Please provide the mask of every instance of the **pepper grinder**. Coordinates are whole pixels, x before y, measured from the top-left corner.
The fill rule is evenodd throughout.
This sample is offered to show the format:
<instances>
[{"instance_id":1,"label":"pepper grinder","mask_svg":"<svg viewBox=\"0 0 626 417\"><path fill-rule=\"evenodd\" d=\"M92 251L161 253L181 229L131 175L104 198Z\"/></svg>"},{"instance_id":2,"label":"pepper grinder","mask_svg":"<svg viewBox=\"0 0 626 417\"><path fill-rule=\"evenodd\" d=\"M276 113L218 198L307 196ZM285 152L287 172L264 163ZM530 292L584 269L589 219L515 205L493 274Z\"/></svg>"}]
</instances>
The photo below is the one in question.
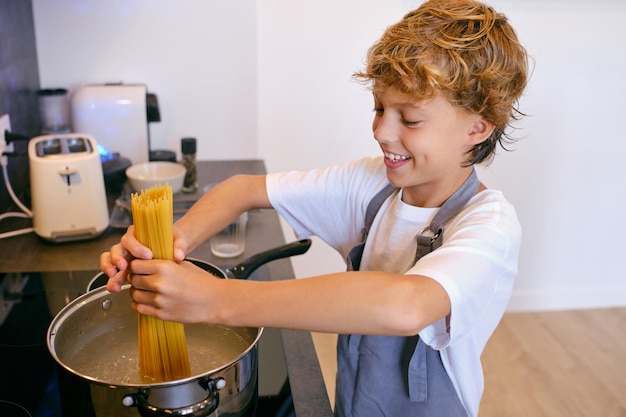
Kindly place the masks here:
<instances>
[{"instance_id":1,"label":"pepper grinder","mask_svg":"<svg viewBox=\"0 0 626 417\"><path fill-rule=\"evenodd\" d=\"M183 183L182 192L191 193L196 191L198 186L197 181L196 152L196 138L183 138L181 141L182 165L186 168L186 172Z\"/></svg>"}]
</instances>

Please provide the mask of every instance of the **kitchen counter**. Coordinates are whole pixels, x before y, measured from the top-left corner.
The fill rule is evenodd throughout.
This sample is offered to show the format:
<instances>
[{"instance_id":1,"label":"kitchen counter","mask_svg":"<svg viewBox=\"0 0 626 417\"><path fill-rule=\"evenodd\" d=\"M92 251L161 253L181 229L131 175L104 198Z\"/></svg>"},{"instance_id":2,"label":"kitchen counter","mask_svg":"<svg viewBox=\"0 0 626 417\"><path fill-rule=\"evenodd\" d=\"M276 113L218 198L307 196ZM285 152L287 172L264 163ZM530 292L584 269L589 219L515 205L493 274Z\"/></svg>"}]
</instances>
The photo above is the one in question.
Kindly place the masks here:
<instances>
[{"instance_id":1,"label":"kitchen counter","mask_svg":"<svg viewBox=\"0 0 626 417\"><path fill-rule=\"evenodd\" d=\"M6 239L0 239L0 273L33 271L42 272L60 272L95 271L99 270L99 255L118 242L125 229L109 228L96 239L75 242L57 243L48 242L31 233ZM198 191L194 193L179 193L174 196L175 205L186 203L191 204L199 198L207 185L219 182L237 173L256 174L265 174L265 167L262 160L237 160L235 161L198 161ZM240 257L228 259L229 263L235 264L249 256L270 248L285 243L276 213L271 210L260 210L249 213L250 218L245 252ZM219 266L224 266L225 259L214 257L207 242L188 255ZM278 262L274 264L277 273L285 277L294 275L289 262L282 264ZM109 196L110 209L113 209L115 196ZM3 228L7 227L10 221L3 221ZM15 222L21 222L18 218Z\"/></svg>"},{"instance_id":2,"label":"kitchen counter","mask_svg":"<svg viewBox=\"0 0 626 417\"><path fill-rule=\"evenodd\" d=\"M0 273L47 272L78 272L99 271L99 255L119 240L124 230L110 227L104 234L94 240L63 243L49 243L39 238L33 233L0 240ZM281 330L280 333L295 410L298 417L332 417L332 413L310 332L287 330ZM188 255L222 267L229 267L237 264L247 257L285 243L277 213L272 210L256 210L249 213L249 218L245 252L239 257L226 260L214 257L211 253L207 242ZM254 174L264 174L266 170L262 160L234 160L230 161L198 161L198 193L175 195L175 203L193 203L201 194L206 186L223 180L237 173ZM289 258L271 262L261 267L252 275L251 279L266 280L278 280L294 278L294 272Z\"/></svg>"}]
</instances>

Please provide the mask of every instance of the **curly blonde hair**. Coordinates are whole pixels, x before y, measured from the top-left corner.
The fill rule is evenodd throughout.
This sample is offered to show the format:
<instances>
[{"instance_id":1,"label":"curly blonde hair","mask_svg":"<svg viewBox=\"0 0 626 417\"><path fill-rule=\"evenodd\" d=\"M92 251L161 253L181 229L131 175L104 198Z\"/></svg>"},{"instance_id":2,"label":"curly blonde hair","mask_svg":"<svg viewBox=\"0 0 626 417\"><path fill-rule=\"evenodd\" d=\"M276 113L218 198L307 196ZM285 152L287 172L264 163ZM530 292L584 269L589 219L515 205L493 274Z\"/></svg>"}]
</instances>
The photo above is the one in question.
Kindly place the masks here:
<instances>
[{"instance_id":1,"label":"curly blonde hair","mask_svg":"<svg viewBox=\"0 0 626 417\"><path fill-rule=\"evenodd\" d=\"M469 152L468 166L492 159L497 143L505 148L503 141L514 141L505 131L512 122L525 115L518 109L518 101L527 85L528 55L506 17L485 4L471 0L430 0L406 15L397 23L387 28L382 37L369 49L365 70L355 73L354 78L370 83L374 90L393 86L413 100L418 101L430 98L441 91L459 108L481 115L495 126L493 134L485 141L474 146Z\"/></svg>"}]
</instances>

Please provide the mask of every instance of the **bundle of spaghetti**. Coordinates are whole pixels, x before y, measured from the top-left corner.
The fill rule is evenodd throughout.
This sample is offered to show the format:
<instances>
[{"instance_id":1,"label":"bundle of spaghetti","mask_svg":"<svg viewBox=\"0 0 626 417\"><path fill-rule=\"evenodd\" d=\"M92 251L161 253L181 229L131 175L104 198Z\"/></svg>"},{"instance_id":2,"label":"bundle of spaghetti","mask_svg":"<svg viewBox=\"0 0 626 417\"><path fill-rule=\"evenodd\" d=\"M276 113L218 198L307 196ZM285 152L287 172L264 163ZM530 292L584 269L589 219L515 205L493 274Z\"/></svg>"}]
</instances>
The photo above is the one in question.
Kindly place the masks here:
<instances>
[{"instance_id":1,"label":"bundle of spaghetti","mask_svg":"<svg viewBox=\"0 0 626 417\"><path fill-rule=\"evenodd\" d=\"M142 378L145 382L164 382L189 377L191 373L183 324L169 321L161 320L151 316L139 314L138 331L139 361L139 368ZM131 196L132 215L136 238L143 244L151 249L155 259L164 259L173 260L173 200L171 187L167 184L164 186L158 185Z\"/></svg>"}]
</instances>

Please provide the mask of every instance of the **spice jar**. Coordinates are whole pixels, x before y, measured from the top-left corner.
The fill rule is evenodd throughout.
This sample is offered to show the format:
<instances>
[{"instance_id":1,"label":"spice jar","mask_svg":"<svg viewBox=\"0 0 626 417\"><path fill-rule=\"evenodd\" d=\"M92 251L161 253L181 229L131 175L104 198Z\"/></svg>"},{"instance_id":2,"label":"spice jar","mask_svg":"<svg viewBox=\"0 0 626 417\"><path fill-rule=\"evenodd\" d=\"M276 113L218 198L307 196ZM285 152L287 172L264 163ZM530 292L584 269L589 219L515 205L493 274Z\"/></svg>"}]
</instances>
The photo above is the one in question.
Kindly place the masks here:
<instances>
[{"instance_id":1,"label":"spice jar","mask_svg":"<svg viewBox=\"0 0 626 417\"><path fill-rule=\"evenodd\" d=\"M182 165L186 168L186 172L183 183L182 190L184 192L191 193L196 191L198 186L197 181L196 151L196 138L183 138L181 141Z\"/></svg>"}]
</instances>

